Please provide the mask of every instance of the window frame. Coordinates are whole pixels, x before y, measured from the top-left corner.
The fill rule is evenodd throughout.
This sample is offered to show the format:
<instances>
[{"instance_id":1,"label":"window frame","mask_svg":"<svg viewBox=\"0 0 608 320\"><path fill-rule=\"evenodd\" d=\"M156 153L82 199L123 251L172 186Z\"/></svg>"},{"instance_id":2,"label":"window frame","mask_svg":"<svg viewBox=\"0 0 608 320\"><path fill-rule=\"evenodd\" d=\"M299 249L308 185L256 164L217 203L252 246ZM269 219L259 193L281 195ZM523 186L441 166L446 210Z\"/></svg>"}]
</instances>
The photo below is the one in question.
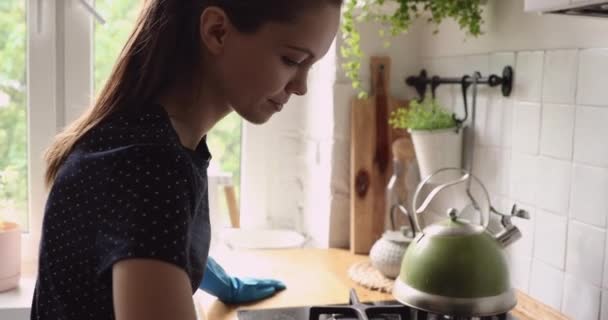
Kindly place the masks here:
<instances>
[{"instance_id":1,"label":"window frame","mask_svg":"<svg viewBox=\"0 0 608 320\"><path fill-rule=\"evenodd\" d=\"M34 265L38 258L38 249L41 235L44 210L49 191L44 182L44 175L46 168L44 153L53 141L53 137L66 125L78 117L89 105L92 100L93 86L92 30L93 26L92 18L78 1L26 0L27 42L27 72L28 188L28 231L22 234L22 261Z\"/></svg>"},{"instance_id":2,"label":"window frame","mask_svg":"<svg viewBox=\"0 0 608 320\"><path fill-rule=\"evenodd\" d=\"M27 127L28 137L27 141L28 177L28 231L22 234L22 259L28 262L32 262L37 260L43 214L48 191L44 183L45 163L43 157L44 153L58 130L59 122L58 116L59 114L57 101L58 83L57 62L58 58L56 25L57 26L56 4L63 1L26 0L26 15L27 45L26 49L27 65Z\"/></svg>"}]
</instances>

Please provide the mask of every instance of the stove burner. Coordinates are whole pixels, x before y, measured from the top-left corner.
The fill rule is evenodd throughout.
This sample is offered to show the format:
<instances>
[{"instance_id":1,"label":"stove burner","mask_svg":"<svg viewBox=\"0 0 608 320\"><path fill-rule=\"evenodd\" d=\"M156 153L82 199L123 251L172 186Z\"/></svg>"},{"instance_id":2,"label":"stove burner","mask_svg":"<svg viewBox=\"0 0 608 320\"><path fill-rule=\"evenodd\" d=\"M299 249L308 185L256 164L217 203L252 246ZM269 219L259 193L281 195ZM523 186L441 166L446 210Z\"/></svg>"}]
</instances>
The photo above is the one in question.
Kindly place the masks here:
<instances>
[{"instance_id":1,"label":"stove burner","mask_svg":"<svg viewBox=\"0 0 608 320\"><path fill-rule=\"evenodd\" d=\"M385 301L369 303L364 303L360 302L355 290L351 288L350 295L349 304L324 306L282 308L253 310L239 310L237 317L240 320L517 320L512 316L507 314L485 317L458 317L439 315L430 313L403 305L397 301Z\"/></svg>"},{"instance_id":2,"label":"stove burner","mask_svg":"<svg viewBox=\"0 0 608 320\"><path fill-rule=\"evenodd\" d=\"M343 306L311 307L309 319L312 320L325 320L322 316L331 316L327 320L340 319L378 320L404 320L409 319L410 308L402 305L396 305L378 306L363 304L360 302L355 290L351 288L350 293L349 306Z\"/></svg>"},{"instance_id":3,"label":"stove burner","mask_svg":"<svg viewBox=\"0 0 608 320\"><path fill-rule=\"evenodd\" d=\"M397 303L388 305L375 305L365 304L360 302L355 290L351 288L350 293L349 305L341 306L311 307L310 310L309 320L375 320L462 320L469 319L492 320L507 320L507 314L495 316L477 318L465 317L458 317L435 315Z\"/></svg>"}]
</instances>

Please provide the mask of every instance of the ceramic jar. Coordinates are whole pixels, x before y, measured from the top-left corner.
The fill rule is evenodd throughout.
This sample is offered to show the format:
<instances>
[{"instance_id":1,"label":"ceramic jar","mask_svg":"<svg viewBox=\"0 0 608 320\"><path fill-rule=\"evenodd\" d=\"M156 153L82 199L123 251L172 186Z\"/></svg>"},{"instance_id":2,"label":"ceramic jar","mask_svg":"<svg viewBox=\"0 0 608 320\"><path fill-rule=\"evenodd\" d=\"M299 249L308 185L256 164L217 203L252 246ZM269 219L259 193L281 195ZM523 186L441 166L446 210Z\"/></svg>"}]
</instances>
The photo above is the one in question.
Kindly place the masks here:
<instances>
[{"instance_id":1,"label":"ceramic jar","mask_svg":"<svg viewBox=\"0 0 608 320\"><path fill-rule=\"evenodd\" d=\"M17 287L19 282L21 270L21 231L18 224L10 222L0 222L0 292L9 290Z\"/></svg>"}]
</instances>

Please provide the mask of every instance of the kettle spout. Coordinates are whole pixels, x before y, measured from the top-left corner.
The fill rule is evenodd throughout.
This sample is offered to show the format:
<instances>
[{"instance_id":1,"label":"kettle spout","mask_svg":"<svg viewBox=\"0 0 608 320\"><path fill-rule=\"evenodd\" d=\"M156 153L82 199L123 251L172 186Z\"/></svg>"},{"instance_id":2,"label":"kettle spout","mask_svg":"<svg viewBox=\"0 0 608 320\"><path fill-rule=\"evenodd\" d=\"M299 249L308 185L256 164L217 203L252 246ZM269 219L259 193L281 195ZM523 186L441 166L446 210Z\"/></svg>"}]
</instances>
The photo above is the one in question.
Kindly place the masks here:
<instances>
[{"instance_id":1,"label":"kettle spout","mask_svg":"<svg viewBox=\"0 0 608 320\"><path fill-rule=\"evenodd\" d=\"M514 225L502 231L498 234L496 236L496 240L500 243L503 248L507 247L521 238L522 235L520 230L515 226Z\"/></svg>"},{"instance_id":2,"label":"kettle spout","mask_svg":"<svg viewBox=\"0 0 608 320\"><path fill-rule=\"evenodd\" d=\"M525 210L519 209L514 205L511 211L511 215L500 214L501 216L501 223L504 228L505 229L496 235L496 239L503 247L507 247L518 240L522 237L522 233L511 221L511 217L516 217L526 219L530 219L529 213ZM495 213L499 213L493 209Z\"/></svg>"}]
</instances>

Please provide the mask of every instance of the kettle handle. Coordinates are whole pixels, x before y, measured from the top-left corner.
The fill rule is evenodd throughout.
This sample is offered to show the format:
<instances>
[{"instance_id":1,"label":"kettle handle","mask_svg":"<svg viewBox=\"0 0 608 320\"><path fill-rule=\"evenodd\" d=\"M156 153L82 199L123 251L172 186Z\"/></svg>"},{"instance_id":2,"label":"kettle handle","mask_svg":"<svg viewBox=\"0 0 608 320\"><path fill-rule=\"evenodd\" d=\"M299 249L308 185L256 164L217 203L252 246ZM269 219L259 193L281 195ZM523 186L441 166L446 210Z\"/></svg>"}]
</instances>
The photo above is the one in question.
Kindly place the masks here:
<instances>
[{"instance_id":1,"label":"kettle handle","mask_svg":"<svg viewBox=\"0 0 608 320\"><path fill-rule=\"evenodd\" d=\"M427 177L418 185L414 195L412 203L413 209L413 217L415 228L422 233L422 231L425 226L422 217L418 217L429 207L430 203L437 195L440 192L447 188L466 182L470 182L471 179L479 184L488 202L488 208L486 216L480 211L481 225L485 230L489 222L489 214L492 207L488 191L478 178L468 171L461 168L442 168ZM459 171L462 175L460 178L440 185L431 190L419 208L418 206L418 199L423 188L433 177L440 173L446 171ZM467 186L467 195L472 201L474 206L478 209L478 205L471 195Z\"/></svg>"}]
</instances>

